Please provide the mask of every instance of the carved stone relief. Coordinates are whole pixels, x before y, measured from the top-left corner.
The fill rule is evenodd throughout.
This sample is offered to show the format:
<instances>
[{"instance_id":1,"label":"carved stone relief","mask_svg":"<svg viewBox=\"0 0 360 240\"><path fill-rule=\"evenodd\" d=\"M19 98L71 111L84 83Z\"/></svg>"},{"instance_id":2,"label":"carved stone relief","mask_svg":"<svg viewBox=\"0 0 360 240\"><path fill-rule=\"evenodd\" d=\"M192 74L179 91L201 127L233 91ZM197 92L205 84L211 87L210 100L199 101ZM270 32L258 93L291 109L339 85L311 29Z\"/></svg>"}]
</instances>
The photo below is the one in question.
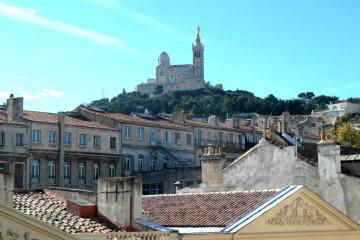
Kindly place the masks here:
<instances>
[{"instance_id":1,"label":"carved stone relief","mask_svg":"<svg viewBox=\"0 0 360 240\"><path fill-rule=\"evenodd\" d=\"M22 239L18 233L14 231L10 228L6 230L3 227L1 221L0 223L0 240L34 240L39 240L30 237L31 234L29 232L25 232L23 237Z\"/></svg>"},{"instance_id":2,"label":"carved stone relief","mask_svg":"<svg viewBox=\"0 0 360 240\"><path fill-rule=\"evenodd\" d=\"M266 220L266 224L275 225L322 225L331 224L329 220L324 216L314 207L305 202L302 198L298 197L291 203L282 208L275 216L270 218Z\"/></svg>"}]
</instances>

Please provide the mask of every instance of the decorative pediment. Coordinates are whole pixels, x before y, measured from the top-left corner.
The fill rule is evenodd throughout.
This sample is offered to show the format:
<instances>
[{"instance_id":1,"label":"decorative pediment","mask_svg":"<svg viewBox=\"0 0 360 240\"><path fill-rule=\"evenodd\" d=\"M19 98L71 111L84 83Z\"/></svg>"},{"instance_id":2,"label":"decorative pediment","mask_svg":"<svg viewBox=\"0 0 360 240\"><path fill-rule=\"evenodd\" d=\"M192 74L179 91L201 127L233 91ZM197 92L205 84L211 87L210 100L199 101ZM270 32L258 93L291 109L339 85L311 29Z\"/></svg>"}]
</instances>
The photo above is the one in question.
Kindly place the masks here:
<instances>
[{"instance_id":1,"label":"decorative pediment","mask_svg":"<svg viewBox=\"0 0 360 240\"><path fill-rule=\"evenodd\" d=\"M25 232L22 237L20 236L21 234L10 228L6 229L5 230L0 220L0 240L37 240L39 239L31 238L31 234L29 232Z\"/></svg>"},{"instance_id":2,"label":"decorative pediment","mask_svg":"<svg viewBox=\"0 0 360 240\"><path fill-rule=\"evenodd\" d=\"M277 212L274 216L266 220L266 224L275 225L326 225L331 224L329 220L323 215L314 207L309 204L301 197L297 197L297 198L290 203L291 204L286 205Z\"/></svg>"}]
</instances>

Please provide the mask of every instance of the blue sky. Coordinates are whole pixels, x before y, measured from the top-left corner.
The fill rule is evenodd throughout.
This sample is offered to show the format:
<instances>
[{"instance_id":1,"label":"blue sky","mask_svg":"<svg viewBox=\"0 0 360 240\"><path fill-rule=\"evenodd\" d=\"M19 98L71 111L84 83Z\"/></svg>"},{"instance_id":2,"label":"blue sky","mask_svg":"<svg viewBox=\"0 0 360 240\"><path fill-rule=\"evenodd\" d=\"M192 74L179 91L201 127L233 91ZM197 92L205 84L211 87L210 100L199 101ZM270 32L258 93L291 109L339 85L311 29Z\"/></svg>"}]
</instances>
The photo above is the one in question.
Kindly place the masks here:
<instances>
[{"instance_id":1,"label":"blue sky","mask_svg":"<svg viewBox=\"0 0 360 240\"><path fill-rule=\"evenodd\" d=\"M145 81L149 77L154 77L157 58L161 51L167 51L173 64L191 63L191 45L195 37L195 26L200 23L202 41L205 46L205 79L213 84L222 83L225 89L240 89L250 91L262 97L271 93L280 98L295 98L298 93L304 91L312 91L316 94L336 95L343 98L360 96L360 1L310 0L226 0L219 1L201 0L164 1L160 0L65 0L61 1L43 0L0 0L0 103L5 101L10 92L25 97L25 109L54 112L70 110L82 103L87 103L102 97L102 92L109 98L116 96L124 88L131 92L137 84Z\"/></svg>"}]
</instances>

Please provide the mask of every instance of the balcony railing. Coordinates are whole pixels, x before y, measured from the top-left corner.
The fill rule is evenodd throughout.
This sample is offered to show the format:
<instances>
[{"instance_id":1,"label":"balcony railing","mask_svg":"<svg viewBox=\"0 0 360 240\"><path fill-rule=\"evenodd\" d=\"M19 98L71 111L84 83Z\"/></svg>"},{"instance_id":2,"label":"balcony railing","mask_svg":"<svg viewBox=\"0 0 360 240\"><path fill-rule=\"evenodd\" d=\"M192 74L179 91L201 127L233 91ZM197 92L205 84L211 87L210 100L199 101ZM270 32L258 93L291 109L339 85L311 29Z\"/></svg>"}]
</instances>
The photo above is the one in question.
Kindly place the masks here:
<instances>
[{"instance_id":1,"label":"balcony railing","mask_svg":"<svg viewBox=\"0 0 360 240\"><path fill-rule=\"evenodd\" d=\"M200 139L195 139L195 147L202 148L204 148L208 146L222 147L225 150L235 150L239 151L248 149L252 147L258 143L256 142L252 142L246 141L245 143L237 142L225 141L209 140L205 139L199 140Z\"/></svg>"}]
</instances>

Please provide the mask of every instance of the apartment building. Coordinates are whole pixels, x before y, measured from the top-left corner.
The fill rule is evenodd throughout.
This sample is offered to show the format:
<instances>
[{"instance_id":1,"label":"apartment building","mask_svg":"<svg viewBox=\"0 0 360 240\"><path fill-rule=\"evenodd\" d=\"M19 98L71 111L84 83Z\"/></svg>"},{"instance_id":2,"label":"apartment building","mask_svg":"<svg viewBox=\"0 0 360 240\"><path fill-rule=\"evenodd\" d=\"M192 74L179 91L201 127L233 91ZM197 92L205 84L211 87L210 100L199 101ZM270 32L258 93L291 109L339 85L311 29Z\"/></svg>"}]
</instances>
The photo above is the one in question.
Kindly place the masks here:
<instances>
[{"instance_id":1,"label":"apartment building","mask_svg":"<svg viewBox=\"0 0 360 240\"><path fill-rule=\"evenodd\" d=\"M240 120L237 118L227 118L223 124L217 116L210 116L207 120L197 119L193 119L185 121L193 128L194 134L194 142L197 153L196 156L196 161L199 165L201 162L204 148L208 146L220 147L223 149L226 159L229 161L233 160L260 141L262 137L262 131L260 131L251 126L240 125Z\"/></svg>"},{"instance_id":2,"label":"apartment building","mask_svg":"<svg viewBox=\"0 0 360 240\"><path fill-rule=\"evenodd\" d=\"M23 188L25 183L24 175L25 173L25 165L27 157L27 149L25 143L26 138L28 130L28 126L12 119L8 119L4 113L6 109L0 109L0 172L3 173L14 172L14 188Z\"/></svg>"},{"instance_id":3,"label":"apartment building","mask_svg":"<svg viewBox=\"0 0 360 240\"><path fill-rule=\"evenodd\" d=\"M133 176L141 176L143 180L143 194L173 193L179 188L191 186L201 182L201 159L204 147L209 145L223 148L229 162L237 157L260 140L262 133L249 126L240 126L237 119L228 119L223 124L216 116L212 116L206 121L195 119L187 120L183 111L178 111L168 116L155 116L148 112L130 114L108 113L98 109L85 106L81 106L70 112L51 113L30 111L23 111L23 98L14 98L12 94L8 100L7 108L0 109L0 129L1 133L0 144L0 163L6 167L6 162L16 163L15 168L18 176L15 185L19 188L34 189L45 185L76 188L91 189L96 188L98 177Z\"/></svg>"},{"instance_id":4,"label":"apartment building","mask_svg":"<svg viewBox=\"0 0 360 240\"><path fill-rule=\"evenodd\" d=\"M170 115L166 116L154 116L146 110L145 113L134 113L129 115L114 113L108 113L98 109L81 106L75 110L84 117L111 127L117 127L121 132L121 136L122 176L127 176L134 175L142 177L144 183L143 190L144 194L173 193L178 188L190 186L201 182L201 157L203 152L203 148L209 145L219 146L223 147L229 162L237 157L247 149L257 143L262 138L262 133L250 127L241 127L238 123L236 119L227 119L226 123L221 123L217 116L212 116L206 121L195 119L187 120L183 111L177 111Z\"/></svg>"},{"instance_id":5,"label":"apartment building","mask_svg":"<svg viewBox=\"0 0 360 240\"><path fill-rule=\"evenodd\" d=\"M73 112L55 114L51 113L28 111L23 110L23 98L14 98L12 94L7 102L7 109L1 109L0 114L1 122L0 127L1 137L0 141L1 145L0 162L3 161L4 168L15 167L15 188L22 188L32 189L47 185L51 185L63 187L69 187L92 188L96 185L98 177L111 177L120 176L120 136L118 130L89 120Z\"/></svg>"}]
</instances>

